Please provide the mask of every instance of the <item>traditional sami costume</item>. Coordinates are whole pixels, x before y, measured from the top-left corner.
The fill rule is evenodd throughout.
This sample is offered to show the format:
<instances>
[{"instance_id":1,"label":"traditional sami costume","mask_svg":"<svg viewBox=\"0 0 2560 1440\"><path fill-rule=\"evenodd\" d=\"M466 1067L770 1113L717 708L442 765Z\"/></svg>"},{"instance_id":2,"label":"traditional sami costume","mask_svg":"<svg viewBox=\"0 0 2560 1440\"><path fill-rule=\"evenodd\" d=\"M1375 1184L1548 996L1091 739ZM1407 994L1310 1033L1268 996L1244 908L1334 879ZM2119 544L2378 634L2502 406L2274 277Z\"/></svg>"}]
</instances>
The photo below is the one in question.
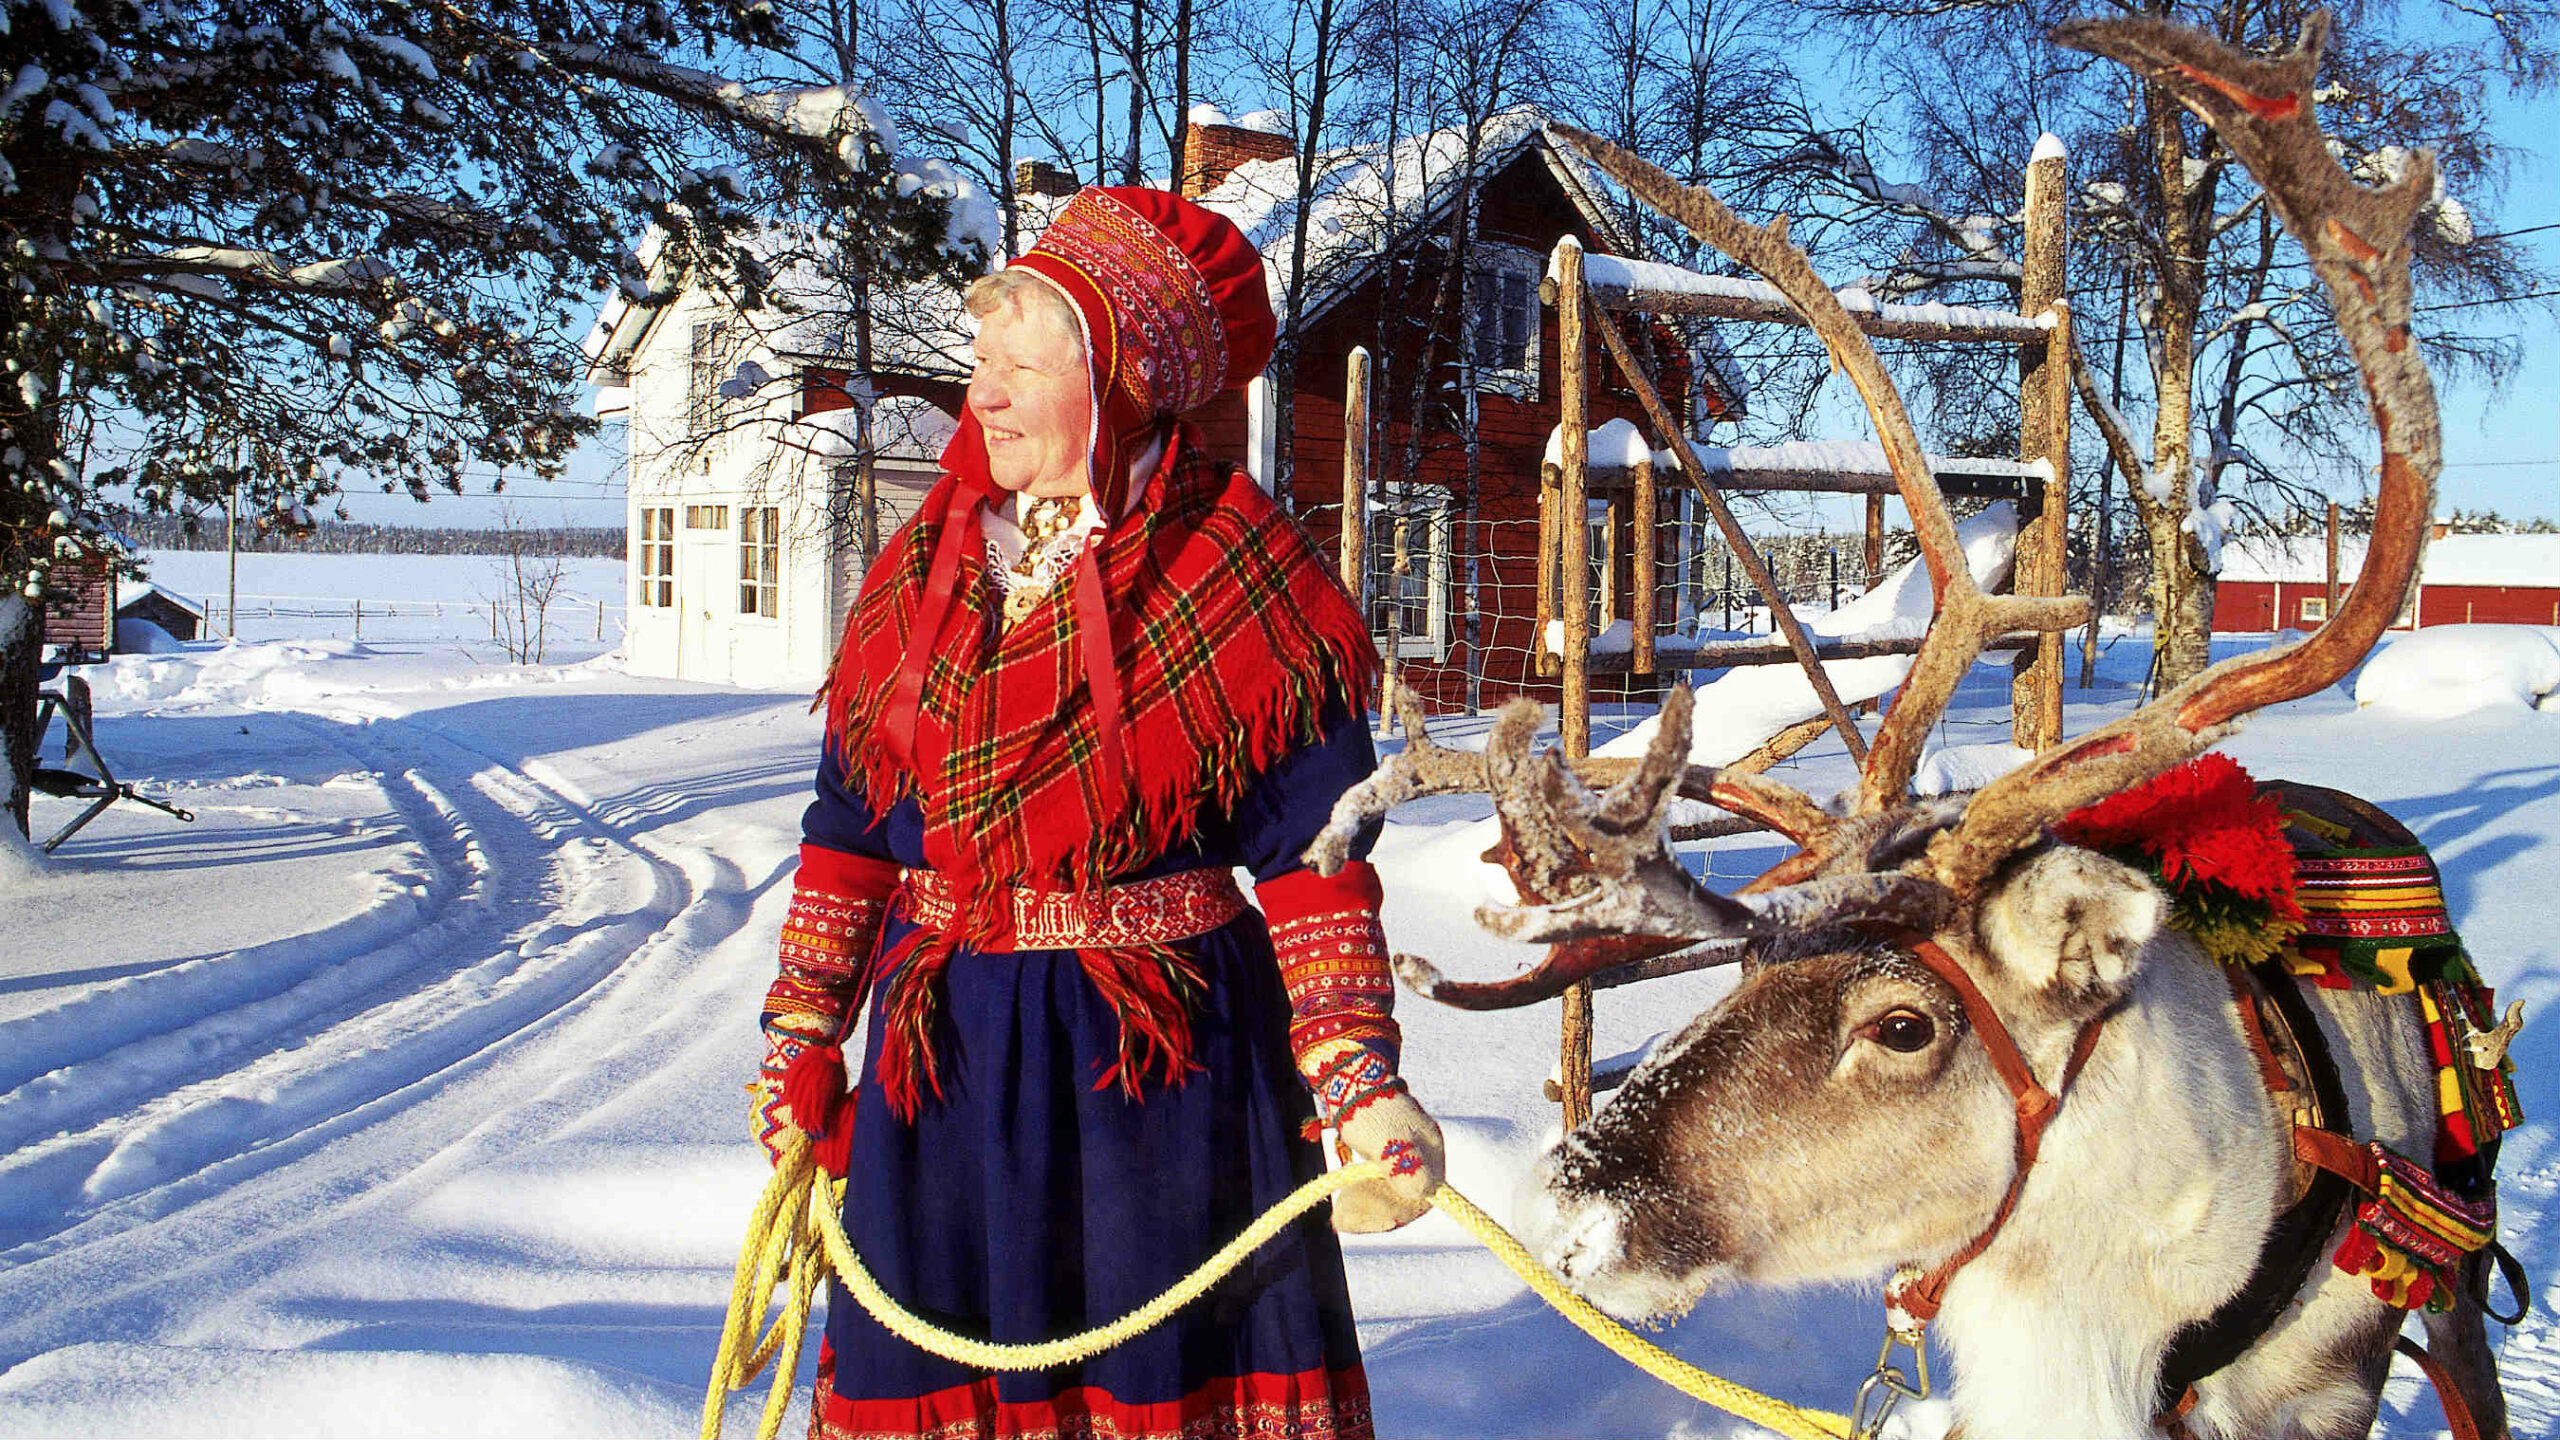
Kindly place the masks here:
<instances>
[{"instance_id":1,"label":"traditional sami costume","mask_svg":"<svg viewBox=\"0 0 2560 1440\"><path fill-rule=\"evenodd\" d=\"M973 414L944 453L945 477L879 558L854 609L828 690L829 726L777 979L766 1006L768 1141L787 1117L820 1139L820 1162L844 1177L847 1236L889 1294L938 1325L1003 1343L1055 1339L1113 1320L1155 1297L1322 1168L1316 1097L1335 1121L1399 1086L1375 873L1363 862L1319 878L1298 860L1340 794L1374 766L1361 700L1376 663L1366 626L1320 556L1252 480L1203 454L1176 416L1261 370L1274 332L1258 258L1226 221L1161 192L1086 190L1019 262L1068 296L1081 319L1097 395L1092 498L1105 521L1035 603L1011 605L981 514L999 504ZM1368 1436L1368 1401L1336 1238L1320 1216L1299 1222L1168 1324L1074 1367L992 1376L932 1357L888 1333L835 1288L819 1365L813 1436ZM851 1097L828 1078L864 1002L872 1014ZM1162 444L1154 468L1132 477L1128 457ZM1237 889L1236 867L1252 875L1259 913Z\"/></svg>"}]
</instances>

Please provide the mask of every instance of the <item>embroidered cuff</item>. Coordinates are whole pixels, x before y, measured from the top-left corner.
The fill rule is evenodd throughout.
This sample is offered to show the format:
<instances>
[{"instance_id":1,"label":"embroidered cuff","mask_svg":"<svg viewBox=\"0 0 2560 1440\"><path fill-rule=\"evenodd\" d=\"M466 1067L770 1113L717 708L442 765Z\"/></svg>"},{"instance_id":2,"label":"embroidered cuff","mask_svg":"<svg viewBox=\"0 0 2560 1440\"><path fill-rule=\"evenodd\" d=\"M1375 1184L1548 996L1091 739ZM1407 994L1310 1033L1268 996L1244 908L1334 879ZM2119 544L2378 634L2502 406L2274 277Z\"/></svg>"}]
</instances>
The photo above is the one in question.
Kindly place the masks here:
<instances>
[{"instance_id":1,"label":"embroidered cuff","mask_svg":"<svg viewBox=\"0 0 2560 1440\"><path fill-rule=\"evenodd\" d=\"M803 845L792 907L782 929L777 978L769 989L763 1012L764 1027L778 1046L783 1035L823 1041L834 1039L847 1015L857 1002L860 973L876 940L901 872L894 863L812 845Z\"/></svg>"},{"instance_id":2,"label":"embroidered cuff","mask_svg":"<svg viewBox=\"0 0 2560 1440\"><path fill-rule=\"evenodd\" d=\"M1303 869L1257 885L1292 1012L1290 1037L1298 1069L1313 1089L1326 1069L1354 1050L1373 1054L1391 1077L1399 1060L1400 1030L1392 1018L1393 982L1377 910L1383 895L1375 870L1364 862L1354 862L1330 878Z\"/></svg>"}]
</instances>

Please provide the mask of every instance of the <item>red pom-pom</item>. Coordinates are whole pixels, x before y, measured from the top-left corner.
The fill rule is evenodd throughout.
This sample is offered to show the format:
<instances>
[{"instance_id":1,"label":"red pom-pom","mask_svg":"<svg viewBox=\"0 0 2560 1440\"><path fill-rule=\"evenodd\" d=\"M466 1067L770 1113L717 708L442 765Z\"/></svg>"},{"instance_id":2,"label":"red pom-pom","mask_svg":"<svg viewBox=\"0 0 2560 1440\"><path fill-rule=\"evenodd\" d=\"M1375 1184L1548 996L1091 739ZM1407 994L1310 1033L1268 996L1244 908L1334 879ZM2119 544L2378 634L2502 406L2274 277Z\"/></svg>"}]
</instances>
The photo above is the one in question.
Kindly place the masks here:
<instances>
[{"instance_id":1,"label":"red pom-pom","mask_svg":"<svg viewBox=\"0 0 2560 1440\"><path fill-rule=\"evenodd\" d=\"M2102 851L2138 851L2155 858L2163 878L2175 886L2207 881L2269 906L2275 918L2297 920L2294 856L2283 834L2280 806L2272 797L2260 797L2254 779L2230 757L2213 752L2066 816L2055 830L2066 842Z\"/></svg>"},{"instance_id":2,"label":"red pom-pom","mask_svg":"<svg viewBox=\"0 0 2560 1440\"><path fill-rule=\"evenodd\" d=\"M854 1099L848 1092L846 1068L841 1048L833 1044L807 1047L795 1058L783 1077L781 1094L793 1124L811 1137L813 1159L824 1172L841 1178L846 1172L854 1123Z\"/></svg>"}]
</instances>

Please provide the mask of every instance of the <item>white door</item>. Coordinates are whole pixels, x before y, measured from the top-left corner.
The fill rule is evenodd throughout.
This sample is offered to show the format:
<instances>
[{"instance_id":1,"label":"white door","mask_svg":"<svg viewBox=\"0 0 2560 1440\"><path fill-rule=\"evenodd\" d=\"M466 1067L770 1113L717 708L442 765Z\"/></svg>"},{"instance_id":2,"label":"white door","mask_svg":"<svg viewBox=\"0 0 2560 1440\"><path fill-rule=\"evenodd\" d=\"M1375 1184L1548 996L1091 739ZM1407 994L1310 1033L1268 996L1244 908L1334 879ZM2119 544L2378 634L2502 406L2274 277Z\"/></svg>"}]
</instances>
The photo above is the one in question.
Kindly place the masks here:
<instances>
[{"instance_id":1,"label":"white door","mask_svg":"<svg viewBox=\"0 0 2560 1440\"><path fill-rule=\"evenodd\" d=\"M679 580L678 602L682 606L677 673L680 678L719 682L730 679L730 659L726 623L736 604L737 581L735 548L720 531L693 534L680 549L683 572Z\"/></svg>"}]
</instances>

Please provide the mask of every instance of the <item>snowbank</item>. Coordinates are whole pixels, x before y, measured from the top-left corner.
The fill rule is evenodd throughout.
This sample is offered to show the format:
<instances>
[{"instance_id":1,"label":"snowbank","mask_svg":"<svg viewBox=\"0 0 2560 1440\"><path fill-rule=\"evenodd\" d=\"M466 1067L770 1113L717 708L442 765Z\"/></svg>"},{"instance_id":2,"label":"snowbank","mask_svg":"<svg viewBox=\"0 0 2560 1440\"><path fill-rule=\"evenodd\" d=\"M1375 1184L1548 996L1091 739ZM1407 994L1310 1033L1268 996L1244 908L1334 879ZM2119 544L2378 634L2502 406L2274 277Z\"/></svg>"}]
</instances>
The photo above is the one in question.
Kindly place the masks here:
<instances>
[{"instance_id":1,"label":"snowbank","mask_svg":"<svg viewBox=\"0 0 2560 1440\"><path fill-rule=\"evenodd\" d=\"M115 623L115 646L118 652L132 654L166 654L183 653L185 645L157 624L137 617L119 617Z\"/></svg>"},{"instance_id":2,"label":"snowbank","mask_svg":"<svg viewBox=\"0 0 2560 1440\"><path fill-rule=\"evenodd\" d=\"M2414 719L2440 719L2486 709L2522 706L2560 712L2560 628L2493 624L2466 624L2426 628L2393 640L2367 663L2355 683L2354 697L2359 707L2371 706Z\"/></svg>"},{"instance_id":3,"label":"snowbank","mask_svg":"<svg viewBox=\"0 0 2560 1440\"><path fill-rule=\"evenodd\" d=\"M1912 779L1914 793L1922 796L1947 794L1980 789L2025 763L2036 753L2008 743L1946 746L1926 753Z\"/></svg>"},{"instance_id":4,"label":"snowbank","mask_svg":"<svg viewBox=\"0 0 2560 1440\"><path fill-rule=\"evenodd\" d=\"M1821 714L1821 706L1801 668L1791 663L1733 669L1697 690L1691 761L1705 766L1731 763L1786 727ZM1868 593L1827 614L1808 618L1805 627L1814 638L1867 639L1908 638L1925 634L1935 603L1926 567L1915 558ZM2016 525L2014 508L2004 501L1959 524L1958 533L1976 582L1988 590L2006 579L2014 550ZM1827 661L1824 670L1843 703L1852 704L1881 695L1899 685L1914 661L1910 655ZM1641 756L1652 737L1656 723L1650 719L1594 752L1603 755Z\"/></svg>"}]
</instances>

